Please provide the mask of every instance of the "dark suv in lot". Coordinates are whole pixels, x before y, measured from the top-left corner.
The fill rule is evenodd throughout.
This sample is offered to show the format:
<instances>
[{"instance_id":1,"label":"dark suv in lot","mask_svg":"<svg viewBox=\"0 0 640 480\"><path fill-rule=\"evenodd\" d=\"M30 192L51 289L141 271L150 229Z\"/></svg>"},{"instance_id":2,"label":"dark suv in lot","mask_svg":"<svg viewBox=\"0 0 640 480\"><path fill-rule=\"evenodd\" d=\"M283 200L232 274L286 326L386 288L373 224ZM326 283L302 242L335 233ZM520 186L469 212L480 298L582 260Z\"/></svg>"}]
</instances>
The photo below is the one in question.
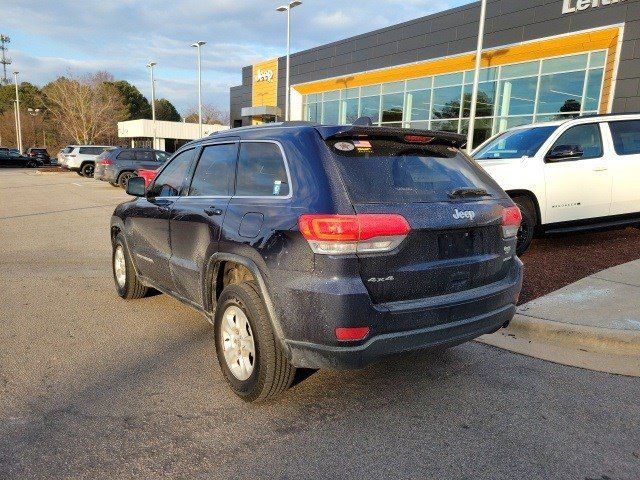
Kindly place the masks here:
<instances>
[{"instance_id":1,"label":"dark suv in lot","mask_svg":"<svg viewBox=\"0 0 640 480\"><path fill-rule=\"evenodd\" d=\"M506 194L474 161L458 149L465 143L462 136L449 133L367 126L324 126L296 122L234 129L190 143L174 154L145 191L143 178L131 178L126 192L139 197L116 207L111 223L113 273L118 294L125 299L142 298L150 287L167 293L202 312L214 325L217 354L223 373L234 392L247 401L261 401L282 393L292 384L296 368L357 368L386 355L424 348L451 346L500 329L512 319L522 283L522 265L515 252L520 212Z\"/></svg>"},{"instance_id":2,"label":"dark suv in lot","mask_svg":"<svg viewBox=\"0 0 640 480\"><path fill-rule=\"evenodd\" d=\"M135 171L139 169L157 169L171 156L167 152L145 148L114 148L104 152L97 157L94 174L94 178L111 183L114 186L126 187L128 180L135 176Z\"/></svg>"},{"instance_id":3,"label":"dark suv in lot","mask_svg":"<svg viewBox=\"0 0 640 480\"><path fill-rule=\"evenodd\" d=\"M34 158L40 160L43 164L47 165L51 165L51 159L49 154L46 148L40 148L32 147L27 149L26 155L30 158Z\"/></svg>"}]
</instances>

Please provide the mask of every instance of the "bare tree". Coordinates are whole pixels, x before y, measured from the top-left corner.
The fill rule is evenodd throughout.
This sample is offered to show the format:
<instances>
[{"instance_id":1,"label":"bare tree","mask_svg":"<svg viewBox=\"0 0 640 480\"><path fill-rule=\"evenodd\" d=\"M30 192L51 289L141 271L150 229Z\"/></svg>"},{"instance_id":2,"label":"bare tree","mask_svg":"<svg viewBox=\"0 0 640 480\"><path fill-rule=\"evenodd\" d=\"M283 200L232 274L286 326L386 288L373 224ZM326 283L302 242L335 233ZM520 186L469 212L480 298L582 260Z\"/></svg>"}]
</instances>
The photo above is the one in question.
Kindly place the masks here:
<instances>
[{"instance_id":1,"label":"bare tree","mask_svg":"<svg viewBox=\"0 0 640 480\"><path fill-rule=\"evenodd\" d=\"M68 136L72 138L79 144L91 144L117 137L117 122L125 119L127 111L121 94L113 84L113 77L106 72L99 72L92 75L61 77L44 87L48 110L58 125L63 136Z\"/></svg>"},{"instance_id":2,"label":"bare tree","mask_svg":"<svg viewBox=\"0 0 640 480\"><path fill-rule=\"evenodd\" d=\"M229 125L230 119L229 111L225 111L211 104L203 104L202 111L203 124L214 124ZM198 108L196 106L190 108L184 118L186 123L198 123Z\"/></svg>"}]
</instances>

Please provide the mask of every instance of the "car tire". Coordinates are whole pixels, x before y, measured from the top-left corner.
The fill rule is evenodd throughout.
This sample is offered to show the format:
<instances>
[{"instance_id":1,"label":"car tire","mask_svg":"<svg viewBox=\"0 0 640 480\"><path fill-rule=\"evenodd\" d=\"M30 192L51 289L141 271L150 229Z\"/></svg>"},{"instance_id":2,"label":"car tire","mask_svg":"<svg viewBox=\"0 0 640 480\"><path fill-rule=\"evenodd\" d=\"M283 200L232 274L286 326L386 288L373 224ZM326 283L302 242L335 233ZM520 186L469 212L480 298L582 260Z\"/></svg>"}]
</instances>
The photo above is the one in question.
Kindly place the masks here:
<instances>
[{"instance_id":1,"label":"car tire","mask_svg":"<svg viewBox=\"0 0 640 480\"><path fill-rule=\"evenodd\" d=\"M91 163L86 163L81 167L80 174L85 177L88 178L92 178L94 175L95 166Z\"/></svg>"},{"instance_id":2,"label":"car tire","mask_svg":"<svg viewBox=\"0 0 640 480\"><path fill-rule=\"evenodd\" d=\"M129 179L135 176L136 175L132 172L124 172L119 175L117 183L121 188L126 189L127 183Z\"/></svg>"},{"instance_id":3,"label":"car tire","mask_svg":"<svg viewBox=\"0 0 640 480\"><path fill-rule=\"evenodd\" d=\"M132 262L131 256L123 237L122 233L118 233L113 244L112 261L112 267L114 280L118 294L122 299L139 299L146 296L149 289L140 282Z\"/></svg>"},{"instance_id":4,"label":"car tire","mask_svg":"<svg viewBox=\"0 0 640 480\"><path fill-rule=\"evenodd\" d=\"M81 171L79 170L75 172L80 176L84 176L82 172L83 171Z\"/></svg>"},{"instance_id":5,"label":"car tire","mask_svg":"<svg viewBox=\"0 0 640 480\"><path fill-rule=\"evenodd\" d=\"M29 161L26 163L26 167L29 168L34 168L38 166L37 162L33 161Z\"/></svg>"},{"instance_id":6,"label":"car tire","mask_svg":"<svg viewBox=\"0 0 640 480\"><path fill-rule=\"evenodd\" d=\"M218 300L214 324L214 329L217 357L226 380L233 392L246 402L264 402L279 396L291 386L297 369L290 364L273 332L268 311L259 293L259 289L255 281L229 285L223 291Z\"/></svg>"},{"instance_id":7,"label":"car tire","mask_svg":"<svg viewBox=\"0 0 640 480\"><path fill-rule=\"evenodd\" d=\"M120 185L116 182L109 182L110 185L114 187L119 187Z\"/></svg>"},{"instance_id":8,"label":"car tire","mask_svg":"<svg viewBox=\"0 0 640 480\"><path fill-rule=\"evenodd\" d=\"M520 209L522 216L522 221L517 236L517 243L516 252L518 256L522 255L527 251L530 246L534 236L537 223L537 216L535 212L535 207L531 199L527 197L522 196L520 197L514 197L513 200Z\"/></svg>"}]
</instances>

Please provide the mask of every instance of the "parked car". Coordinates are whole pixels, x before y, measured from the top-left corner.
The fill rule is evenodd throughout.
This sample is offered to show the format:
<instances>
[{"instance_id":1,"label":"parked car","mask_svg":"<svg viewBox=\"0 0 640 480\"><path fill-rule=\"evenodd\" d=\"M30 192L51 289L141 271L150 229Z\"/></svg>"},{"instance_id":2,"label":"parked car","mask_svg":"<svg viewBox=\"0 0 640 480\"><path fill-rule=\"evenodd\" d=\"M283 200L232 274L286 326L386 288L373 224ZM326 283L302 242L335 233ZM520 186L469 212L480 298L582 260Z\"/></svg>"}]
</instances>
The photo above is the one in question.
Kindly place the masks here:
<instances>
[{"instance_id":1,"label":"parked car","mask_svg":"<svg viewBox=\"0 0 640 480\"><path fill-rule=\"evenodd\" d=\"M103 153L97 160L97 162L94 178L108 182L114 186L126 187L127 181L131 178L136 176L135 171L141 168L148 169L156 169L165 162L171 156L167 152L145 148L116 148Z\"/></svg>"},{"instance_id":2,"label":"parked car","mask_svg":"<svg viewBox=\"0 0 640 480\"><path fill-rule=\"evenodd\" d=\"M536 233L564 233L576 231L640 225L640 114L635 114L591 116L562 121L513 128L490 139L472 153L477 160L512 198L521 209L523 218L518 240L518 254L526 251Z\"/></svg>"},{"instance_id":3,"label":"parked car","mask_svg":"<svg viewBox=\"0 0 640 480\"><path fill-rule=\"evenodd\" d=\"M21 155L16 149L0 148L0 166L7 167L25 167L32 168L44 166L44 162L40 158Z\"/></svg>"},{"instance_id":4,"label":"parked car","mask_svg":"<svg viewBox=\"0 0 640 480\"><path fill-rule=\"evenodd\" d=\"M148 187L153 179L154 179L158 172L158 169L138 169L140 170L136 170L135 175L140 177L144 179L145 181L145 187Z\"/></svg>"},{"instance_id":5,"label":"parked car","mask_svg":"<svg viewBox=\"0 0 640 480\"><path fill-rule=\"evenodd\" d=\"M109 146L87 145L70 145L63 149L60 165L64 168L75 171L80 175L90 178L94 176L95 162L97 157L103 152L116 147Z\"/></svg>"},{"instance_id":6,"label":"parked car","mask_svg":"<svg viewBox=\"0 0 640 480\"><path fill-rule=\"evenodd\" d=\"M40 148L32 147L27 149L26 155L31 158L36 158L41 159L44 165L51 165L51 160L46 148Z\"/></svg>"},{"instance_id":7,"label":"parked car","mask_svg":"<svg viewBox=\"0 0 640 480\"><path fill-rule=\"evenodd\" d=\"M146 191L142 177L130 178L126 191L137 198L119 205L112 216L113 272L117 292L124 299L142 298L150 287L169 294L204 313L214 325L217 357L230 388L245 401L259 401L280 394L290 386L297 368L358 368L383 356L417 349L452 346L499 329L512 319L522 283L522 264L515 253L520 214L514 203L490 176L459 149L466 139L457 134L372 126L321 126L299 122L233 129L185 145L166 163Z\"/></svg>"}]
</instances>

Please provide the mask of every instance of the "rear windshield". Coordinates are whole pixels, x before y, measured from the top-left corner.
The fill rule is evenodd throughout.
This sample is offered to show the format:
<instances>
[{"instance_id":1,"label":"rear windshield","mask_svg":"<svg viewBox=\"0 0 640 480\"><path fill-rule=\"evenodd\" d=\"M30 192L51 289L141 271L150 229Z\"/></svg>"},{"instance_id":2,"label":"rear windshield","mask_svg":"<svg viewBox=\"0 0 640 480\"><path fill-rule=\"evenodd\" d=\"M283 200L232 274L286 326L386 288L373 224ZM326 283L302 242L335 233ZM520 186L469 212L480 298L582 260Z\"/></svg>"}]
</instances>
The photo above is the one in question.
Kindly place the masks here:
<instances>
[{"instance_id":1,"label":"rear windshield","mask_svg":"<svg viewBox=\"0 0 640 480\"><path fill-rule=\"evenodd\" d=\"M543 144L559 126L545 126L543 127L538 127L518 129L504 132L491 141L473 156L477 159L510 159L534 156Z\"/></svg>"},{"instance_id":2,"label":"rear windshield","mask_svg":"<svg viewBox=\"0 0 640 480\"><path fill-rule=\"evenodd\" d=\"M74 147L70 146L68 146L63 149L62 153L66 154L71 153L74 149Z\"/></svg>"},{"instance_id":3,"label":"rear windshield","mask_svg":"<svg viewBox=\"0 0 640 480\"><path fill-rule=\"evenodd\" d=\"M502 192L495 182L472 160L455 148L438 145L426 146L387 140L369 140L339 141L329 139L328 144L333 153L353 203L415 203L449 201L453 193L462 189L485 190L493 198L502 197Z\"/></svg>"}]
</instances>

